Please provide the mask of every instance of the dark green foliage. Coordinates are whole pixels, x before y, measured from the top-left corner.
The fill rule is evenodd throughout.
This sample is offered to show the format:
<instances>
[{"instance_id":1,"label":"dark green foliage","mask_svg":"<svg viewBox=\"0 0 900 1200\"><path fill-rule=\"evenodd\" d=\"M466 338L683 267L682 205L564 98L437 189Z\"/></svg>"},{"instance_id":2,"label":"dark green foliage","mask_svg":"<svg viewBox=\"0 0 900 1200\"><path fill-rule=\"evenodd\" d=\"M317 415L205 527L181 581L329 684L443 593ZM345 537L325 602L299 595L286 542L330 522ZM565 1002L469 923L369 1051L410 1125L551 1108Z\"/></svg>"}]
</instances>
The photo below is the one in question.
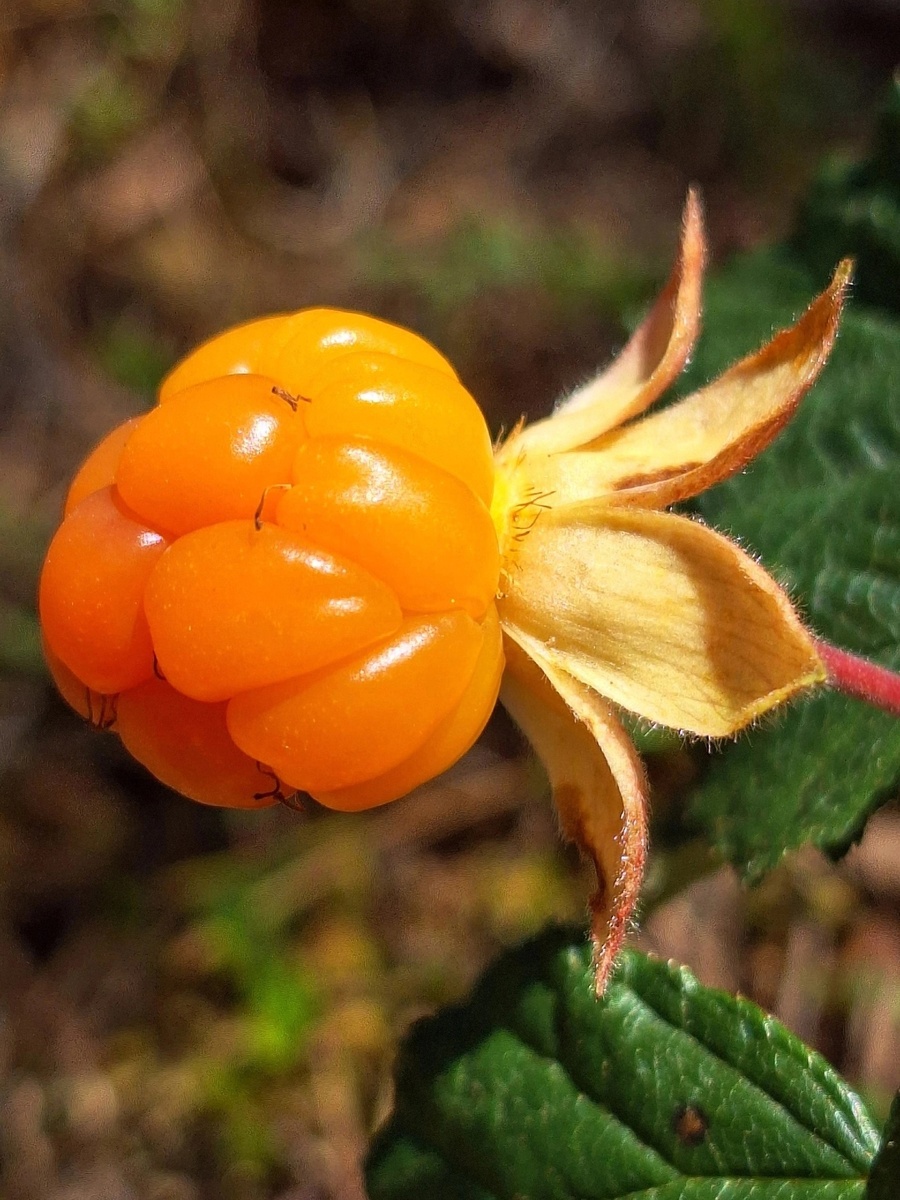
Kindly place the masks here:
<instances>
[{"instance_id":1,"label":"dark green foliage","mask_svg":"<svg viewBox=\"0 0 900 1200\"><path fill-rule=\"evenodd\" d=\"M867 1189L865 1195L865 1200L894 1200L900 1192L900 1091L896 1096L884 1131L882 1145L873 1164Z\"/></svg>"},{"instance_id":2,"label":"dark green foliage","mask_svg":"<svg viewBox=\"0 0 900 1200\"><path fill-rule=\"evenodd\" d=\"M555 928L498 960L467 1003L415 1026L401 1053L395 1113L372 1149L367 1175L372 1200L514 1200L608 1200L627 1196L635 1200L860 1200L878 1138L862 1104L825 1062L754 1005L704 988L686 971L633 952L624 953L603 1002L594 998L589 950L580 934Z\"/></svg>"},{"instance_id":3,"label":"dark green foliage","mask_svg":"<svg viewBox=\"0 0 900 1200\"><path fill-rule=\"evenodd\" d=\"M779 440L744 472L697 500L698 511L713 525L736 536L752 553L757 553L794 596L812 628L825 639L895 669L900 667L900 330L891 322L854 303L847 311L831 362ZM774 865L784 852L808 840L835 855L860 835L868 814L894 792L900 779L900 721L836 693L822 693L713 754L692 803L693 812L725 855L751 878ZM774 325L786 323L824 280L808 281L783 255L770 252L733 265L709 287L706 337L691 368L691 382L710 377L770 334Z\"/></svg>"},{"instance_id":4,"label":"dark green foliage","mask_svg":"<svg viewBox=\"0 0 900 1200\"><path fill-rule=\"evenodd\" d=\"M857 260L857 294L860 301L885 307L893 312L900 311L900 141L900 83L899 79L894 85L883 112L870 157L862 163L832 162L822 173L805 204L792 245L798 256L817 273L827 269L833 259L851 253Z\"/></svg>"},{"instance_id":5,"label":"dark green foliage","mask_svg":"<svg viewBox=\"0 0 900 1200\"><path fill-rule=\"evenodd\" d=\"M818 185L806 206L795 241L788 248L749 256L719 274L707 291L706 333L682 388L698 385L762 342L802 310L843 255L859 255L858 280L830 363L792 422L773 445L745 471L697 500L696 509L705 520L736 537L786 585L815 632L830 642L900 670L900 329L890 316L867 306L866 301L898 310L900 302L900 88L893 89L870 160ZM808 841L837 856L861 835L868 815L900 786L900 721L845 697L824 692L708 757L703 779L690 804L693 815L727 858L752 879L773 866L784 852Z\"/></svg>"}]
</instances>

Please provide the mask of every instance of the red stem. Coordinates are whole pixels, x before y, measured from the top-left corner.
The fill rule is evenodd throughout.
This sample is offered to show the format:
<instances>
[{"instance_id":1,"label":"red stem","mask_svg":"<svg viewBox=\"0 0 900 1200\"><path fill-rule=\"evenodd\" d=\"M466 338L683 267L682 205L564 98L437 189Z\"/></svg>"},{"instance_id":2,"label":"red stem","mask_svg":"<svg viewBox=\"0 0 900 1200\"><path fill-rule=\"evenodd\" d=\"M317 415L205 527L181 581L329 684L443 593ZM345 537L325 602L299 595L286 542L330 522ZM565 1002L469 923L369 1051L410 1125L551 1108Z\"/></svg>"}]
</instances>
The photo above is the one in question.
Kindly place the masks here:
<instances>
[{"instance_id":1,"label":"red stem","mask_svg":"<svg viewBox=\"0 0 900 1200\"><path fill-rule=\"evenodd\" d=\"M816 648L828 671L829 683L835 688L849 695L863 699L870 704L894 715L900 716L900 675L863 658L833 646L825 641L817 640Z\"/></svg>"}]
</instances>

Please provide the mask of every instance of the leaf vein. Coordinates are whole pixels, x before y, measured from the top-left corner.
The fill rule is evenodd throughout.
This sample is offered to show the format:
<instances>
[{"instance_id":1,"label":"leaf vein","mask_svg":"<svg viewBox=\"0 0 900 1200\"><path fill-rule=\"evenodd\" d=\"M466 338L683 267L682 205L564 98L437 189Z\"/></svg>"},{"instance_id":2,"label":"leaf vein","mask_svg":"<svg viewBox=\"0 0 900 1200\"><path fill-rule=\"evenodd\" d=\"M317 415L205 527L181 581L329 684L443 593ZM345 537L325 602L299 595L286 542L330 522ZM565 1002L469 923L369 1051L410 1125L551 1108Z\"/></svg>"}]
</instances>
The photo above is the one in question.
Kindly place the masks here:
<instances>
[{"instance_id":1,"label":"leaf vein","mask_svg":"<svg viewBox=\"0 0 900 1200\"><path fill-rule=\"evenodd\" d=\"M695 1035L669 1018L631 985L625 984L623 986L664 1023L674 1030L681 1032L717 1060L736 1072L752 1088L760 1093L823 1146L838 1154L851 1170L856 1171L856 1166L846 1155L844 1151L825 1139L818 1131L805 1121L784 1102L773 1095L764 1086L753 1079L740 1067ZM827 1095L819 1081L815 1080L813 1084L826 1103L838 1110L835 1097ZM763 1024L767 1041L772 1031L771 1020L763 1015ZM813 1067L810 1054L805 1054L807 1068ZM846 1120L845 1115L841 1110L841 1119ZM842 1177L831 1176L836 1180Z\"/></svg>"}]
</instances>

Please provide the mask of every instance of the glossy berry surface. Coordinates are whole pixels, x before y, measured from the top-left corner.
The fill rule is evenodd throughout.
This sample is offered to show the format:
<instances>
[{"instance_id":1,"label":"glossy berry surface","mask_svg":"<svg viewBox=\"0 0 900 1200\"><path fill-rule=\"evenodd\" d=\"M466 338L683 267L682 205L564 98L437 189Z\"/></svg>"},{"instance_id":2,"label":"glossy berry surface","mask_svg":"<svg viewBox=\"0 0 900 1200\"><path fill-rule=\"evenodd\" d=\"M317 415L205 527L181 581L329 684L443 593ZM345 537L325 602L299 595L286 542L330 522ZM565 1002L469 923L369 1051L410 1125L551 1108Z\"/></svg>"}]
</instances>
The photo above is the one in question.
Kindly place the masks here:
<instances>
[{"instance_id":1,"label":"glossy berry surface","mask_svg":"<svg viewBox=\"0 0 900 1200\"><path fill-rule=\"evenodd\" d=\"M117 731L127 749L164 783L201 802L236 807L264 807L300 789L333 808L362 809L394 799L449 767L476 739L494 706L503 667L502 640L494 601L500 572L497 539L489 512L493 483L492 451L482 414L443 356L415 334L372 318L327 308L250 321L207 342L176 366L161 386L158 407L110 432L90 455L71 484L63 521L49 548L40 586L40 608L48 665L65 700L95 724Z\"/></svg>"}]
</instances>

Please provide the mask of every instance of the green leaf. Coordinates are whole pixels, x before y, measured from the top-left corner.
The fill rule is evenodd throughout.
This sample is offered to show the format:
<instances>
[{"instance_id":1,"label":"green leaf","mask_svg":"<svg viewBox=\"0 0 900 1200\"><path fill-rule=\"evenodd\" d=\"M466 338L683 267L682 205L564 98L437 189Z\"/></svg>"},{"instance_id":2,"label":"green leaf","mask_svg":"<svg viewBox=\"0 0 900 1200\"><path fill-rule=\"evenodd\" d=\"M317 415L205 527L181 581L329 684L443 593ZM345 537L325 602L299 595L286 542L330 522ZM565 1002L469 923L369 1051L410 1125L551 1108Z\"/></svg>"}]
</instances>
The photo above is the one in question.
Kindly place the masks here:
<instances>
[{"instance_id":1,"label":"green leaf","mask_svg":"<svg viewBox=\"0 0 900 1200\"><path fill-rule=\"evenodd\" d=\"M865 1200L895 1200L900 1189L900 1091L894 1100L884 1133L882 1144L872 1167L868 1185L865 1195Z\"/></svg>"},{"instance_id":2,"label":"green leaf","mask_svg":"<svg viewBox=\"0 0 900 1200\"><path fill-rule=\"evenodd\" d=\"M626 950L602 1002L593 997L589 946L579 932L555 928L501 958L482 980L469 1002L416 1025L400 1053L395 1111L373 1146L366 1172L371 1200L616 1200L863 1200L865 1182L879 1138L861 1102L824 1061L753 1004L701 986L687 971Z\"/></svg>"},{"instance_id":3,"label":"green leaf","mask_svg":"<svg viewBox=\"0 0 900 1200\"><path fill-rule=\"evenodd\" d=\"M801 702L771 728L761 728L744 735L739 742L715 755L691 798L690 815L706 832L721 853L740 870L749 882L755 882L779 862L784 853L809 841L833 857L838 857L860 838L870 814L896 794L900 763L900 720L846 697L823 694Z\"/></svg>"},{"instance_id":4,"label":"green leaf","mask_svg":"<svg viewBox=\"0 0 900 1200\"><path fill-rule=\"evenodd\" d=\"M900 327L870 311L852 305L845 315L837 345L823 375L779 439L744 472L697 499L696 509L710 524L735 536L785 584L813 629L828 640L889 667L900 668ZM785 852L808 841L837 856L859 837L869 814L896 791L900 778L900 721L839 694L823 692L706 757L704 778L692 797L690 812L728 859L752 879L774 866ZM765 340L775 328L791 321L826 280L812 280L781 251L755 255L734 264L709 285L705 336L683 387L695 386Z\"/></svg>"},{"instance_id":5,"label":"green leaf","mask_svg":"<svg viewBox=\"0 0 900 1200\"><path fill-rule=\"evenodd\" d=\"M857 296L868 303L883 306L894 312L900 311L900 118L900 80L895 80L883 111L870 156L862 163L831 162L821 174L802 210L792 247L816 274L826 270L838 259L849 254L857 260Z\"/></svg>"}]
</instances>

